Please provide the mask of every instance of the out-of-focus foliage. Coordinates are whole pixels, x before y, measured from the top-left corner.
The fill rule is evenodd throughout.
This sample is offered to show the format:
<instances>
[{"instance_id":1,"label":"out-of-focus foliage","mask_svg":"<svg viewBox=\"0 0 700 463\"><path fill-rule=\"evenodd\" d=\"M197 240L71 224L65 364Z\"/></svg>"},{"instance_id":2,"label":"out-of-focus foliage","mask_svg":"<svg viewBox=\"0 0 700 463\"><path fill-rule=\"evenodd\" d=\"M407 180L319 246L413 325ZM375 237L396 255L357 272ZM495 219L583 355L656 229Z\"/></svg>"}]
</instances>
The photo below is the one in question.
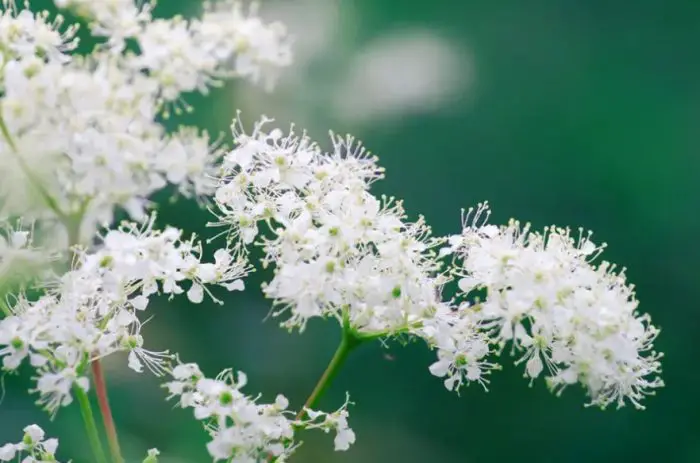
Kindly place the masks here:
<instances>
[{"instance_id":1,"label":"out-of-focus foliage","mask_svg":"<svg viewBox=\"0 0 700 463\"><path fill-rule=\"evenodd\" d=\"M489 199L498 223L512 216L542 226L553 223L594 229L597 240L608 242L607 258L627 266L629 279L636 283L641 306L663 330L656 347L666 353L664 377L667 387L648 401L645 412L584 409L582 393L572 391L557 400L538 382L531 389L515 367L493 375L489 394L474 386L455 396L426 370L434 357L421 346L366 346L354 353L321 405L341 404L347 389L356 405L349 411L358 442L347 454L331 454L331 439L312 435L295 459L304 462L504 462L508 461L571 462L694 462L700 460L700 374L695 366L699 353L700 301L694 291L700 281L697 244L700 222L700 2L682 0L623 2L581 1L540 2L337 0L283 0L264 4L265 12L289 23L297 38L297 63L271 95L245 85L217 90L208 98L188 98L197 111L186 120L214 131L226 131L237 107L249 121L262 113L304 126L315 136L329 129L356 134L380 158L388 177L377 185L377 191L402 197L411 214L423 213L439 234L459 231L459 209ZM170 346L212 373L229 366L247 371L251 387L272 398L279 391L301 405L335 348L337 335L334 324L311 323L305 335L287 334L266 318L270 306L257 291L227 295L225 306L189 306L185 300L163 301L145 332L153 349ZM155 380L126 372L121 364L107 374L114 410L126 453L135 461L150 447L160 447L163 462L207 461L204 435L186 411L172 409ZM5 396L0 408L0 442L12 441L25 424L36 421L61 440L61 452L80 462L89 460L77 409L62 410L54 424L32 407L27 378L5 377ZM214 234L204 226L211 216L185 201L171 204L164 200L159 219L201 234ZM198 1L170 0L159 5L158 13L195 12ZM261 271L248 281L251 289L264 278Z\"/></svg>"}]
</instances>

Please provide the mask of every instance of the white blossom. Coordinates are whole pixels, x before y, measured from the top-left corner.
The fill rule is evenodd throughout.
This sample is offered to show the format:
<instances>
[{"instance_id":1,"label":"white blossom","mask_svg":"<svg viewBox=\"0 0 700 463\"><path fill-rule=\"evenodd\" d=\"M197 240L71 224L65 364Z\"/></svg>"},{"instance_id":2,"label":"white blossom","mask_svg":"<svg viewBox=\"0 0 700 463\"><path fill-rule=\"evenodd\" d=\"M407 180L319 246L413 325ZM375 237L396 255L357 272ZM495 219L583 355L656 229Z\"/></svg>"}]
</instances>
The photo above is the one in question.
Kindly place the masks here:
<instances>
[{"instance_id":1,"label":"white blossom","mask_svg":"<svg viewBox=\"0 0 700 463\"><path fill-rule=\"evenodd\" d=\"M486 389L489 380L487 377L492 370L500 369L499 365L490 360L489 356L492 352L491 340L488 335L480 330L479 323L473 313L473 308L465 304L461 309L457 310L445 305L440 306L436 311L433 317L426 318L413 332L427 341L429 345L437 350L438 360L429 367L429 371L436 376L445 378L444 382L446 389L458 391L464 383L478 382Z\"/></svg>"},{"instance_id":2,"label":"white blossom","mask_svg":"<svg viewBox=\"0 0 700 463\"><path fill-rule=\"evenodd\" d=\"M67 54L77 46L77 41L75 37L78 27L77 25L68 26L62 31L64 18L58 15L52 22L47 11L35 13L27 9L17 8L14 0L2 0L2 10L0 14L0 55L2 59L0 63L4 64L13 59L26 56L43 56L51 60L65 61L68 59ZM2 71L0 66L0 76Z\"/></svg>"},{"instance_id":3,"label":"white blossom","mask_svg":"<svg viewBox=\"0 0 700 463\"><path fill-rule=\"evenodd\" d=\"M240 130L240 123L233 126L237 147L224 157L224 175L215 196L219 210L219 224L230 226L230 239L262 245L266 255L263 264L275 263L275 276L264 288L264 293L278 305L274 315L288 314L284 326L304 328L310 317L333 317L359 331L366 333L385 331L387 335L421 319L438 304L438 289L443 280L434 249L441 241L430 236L430 229L420 217L413 223L408 222L401 203L391 198L376 198L368 191L371 183L383 175L375 159L351 138L332 137L334 151L325 153L305 136L283 136L279 130L265 131L264 126L270 120L263 118L249 136ZM259 235L263 223L269 231L264 238Z\"/></svg>"},{"instance_id":4,"label":"white blossom","mask_svg":"<svg viewBox=\"0 0 700 463\"><path fill-rule=\"evenodd\" d=\"M525 363L525 375L533 379L544 373L551 388L559 393L570 384L580 382L588 391L592 404L604 407L610 404L621 406L628 401L638 408L644 408L640 401L664 383L658 377L661 354L654 351L652 343L660 331L652 325L648 315L639 313L633 287L627 284L624 271L605 261L594 263L605 247L597 245L582 230L574 237L568 229L548 227L540 234L514 220L506 226L499 227L486 223L489 213L486 204L466 215L463 234L451 238L451 249L459 258L459 287L463 297L467 297L475 291L485 292L485 299L470 309L471 315L501 349L508 343L519 356L518 363Z\"/></svg>"},{"instance_id":5,"label":"white blossom","mask_svg":"<svg viewBox=\"0 0 700 463\"><path fill-rule=\"evenodd\" d=\"M181 127L178 131L169 135L161 152L155 161L155 170L164 173L166 180L171 184L177 186L178 191L183 197L196 199L201 203L206 203L215 191L217 184L216 179L220 172L219 162L223 154L223 150L218 141L210 141L209 134L190 127Z\"/></svg>"},{"instance_id":6,"label":"white blossom","mask_svg":"<svg viewBox=\"0 0 700 463\"><path fill-rule=\"evenodd\" d=\"M151 19L151 12L156 1L132 0L54 0L55 5L60 8L69 8L79 15L89 19L91 32L97 36L105 36L109 38L109 44L119 52L123 48L125 39L130 38L138 34Z\"/></svg>"},{"instance_id":7,"label":"white blossom","mask_svg":"<svg viewBox=\"0 0 700 463\"><path fill-rule=\"evenodd\" d=\"M486 203L464 215L461 235L436 238L421 215L410 221L401 200L371 193L371 185L385 175L376 158L352 137L332 134L326 151L306 135L269 128L273 120L263 117L248 134L237 117L232 126L234 148L229 150L220 138L189 126L169 133L160 120L192 109L182 98L188 92L205 92L231 78L242 78L271 88L281 70L291 63L291 40L283 24L262 22L256 2L246 6L239 0L206 1L201 17L153 18L153 0L54 0L55 5L83 17L101 42L89 55L76 55L78 26L10 0L0 0L0 277L0 360L4 372L16 372L26 363L32 368L37 404L52 414L72 402L75 390L89 391L89 364L116 353L124 353L128 369L168 377L165 387L181 408L190 408L209 434L208 452L215 461L250 463L269 460L284 461L300 446L299 431L314 429L335 433L334 450L346 451L357 439L348 422L349 397L334 413L305 408L295 415L283 394L268 404L246 393L247 375L227 369L212 379L168 350L151 350L142 333L152 297L185 295L194 305L207 299L222 304L215 291L243 291L253 247L259 247L261 267L275 270L262 289L283 327L303 331L311 318L332 318L342 327L344 345L399 336L423 339L438 355L429 369L451 391L473 382L488 387L491 372L501 367L492 358L509 348L531 382L542 376L557 395L574 382L584 385L593 405L642 406L642 399L662 386L660 359L652 344L659 332L647 315L639 313L633 287L626 282L625 270L598 258L606 245L596 245L589 234L551 226L538 233L514 220L502 227L489 224ZM227 239L207 260L202 242L174 227L156 228L152 197L165 188L212 210ZM57 439L46 439L43 429L31 424L19 443L0 446L0 461L56 462ZM442 287L455 281L458 294L446 300ZM121 209L131 220L114 226L114 217ZM150 449L143 463L157 463L158 450Z\"/></svg>"},{"instance_id":8,"label":"white blossom","mask_svg":"<svg viewBox=\"0 0 700 463\"><path fill-rule=\"evenodd\" d=\"M135 68L147 70L149 74L160 86L162 98L167 101L176 101L181 93L195 91L206 92L209 87L220 84L224 77L244 77L256 82L262 81L267 88L271 88L277 75L277 69L291 64L291 52L286 30L280 23L264 24L257 15L255 5L246 14L241 2L235 1L207 3L202 18L189 20L179 17L167 20L157 19L147 22L141 31L135 35L141 53L133 58L131 64Z\"/></svg>"},{"instance_id":9,"label":"white blossom","mask_svg":"<svg viewBox=\"0 0 700 463\"><path fill-rule=\"evenodd\" d=\"M181 106L180 93L194 91L206 92L208 87L228 78L272 79L269 69L289 64L291 58L288 41L280 26L263 24L252 8L247 14L237 1L206 8L202 19L154 19L150 17L151 2L136 4L130 1L61 1L56 3L93 18L93 32L106 35L118 42L132 36L139 44L139 53L119 53L120 47L96 51L85 57L67 55L76 46L74 25L62 30L62 18L49 22L47 13L37 14L10 5L0 16L0 34L4 33L0 64L0 127L3 131L0 140L0 216L22 216L29 219L56 219L64 223L77 217L83 220L82 236L92 236L99 227L112 223L115 206L126 210L134 220L146 219L150 195L172 183L182 195L204 202L214 189L221 149L220 142L210 142L209 136L190 127L169 135L158 121L159 116Z\"/></svg>"},{"instance_id":10,"label":"white blossom","mask_svg":"<svg viewBox=\"0 0 700 463\"><path fill-rule=\"evenodd\" d=\"M334 440L334 447L336 451L345 451L349 449L350 445L355 444L356 436L353 430L349 427L347 419L348 415L347 406L350 404L348 396L346 402L341 408L334 412L330 413L322 412L305 408L305 413L308 418L304 425L304 429L320 429L327 433L332 431L336 434Z\"/></svg>"},{"instance_id":11,"label":"white blossom","mask_svg":"<svg viewBox=\"0 0 700 463\"><path fill-rule=\"evenodd\" d=\"M58 440L54 438L45 439L45 432L38 425L34 424L24 428L24 436L21 442L14 444L10 443L0 446L0 461L20 461L20 457L22 463L42 463L47 462L60 463L55 456L58 445Z\"/></svg>"},{"instance_id":12,"label":"white blossom","mask_svg":"<svg viewBox=\"0 0 700 463\"><path fill-rule=\"evenodd\" d=\"M327 432L332 430L336 432L335 449L339 451L347 450L356 439L347 422L347 401L337 412L327 413L305 409L306 418L295 418L294 413L288 410L288 400L279 394L273 403L267 404L258 403L258 398L247 395L240 390L248 383L245 373L225 370L214 379L207 378L195 363L176 365L171 372L172 380L164 384L169 393L169 399L177 398L179 407L192 408L195 418L204 422L211 439L206 448L215 461L225 460L236 463L264 461L274 457L276 461L285 461L299 446L294 429L321 429Z\"/></svg>"},{"instance_id":13,"label":"white blossom","mask_svg":"<svg viewBox=\"0 0 700 463\"><path fill-rule=\"evenodd\" d=\"M37 386L32 390L40 395L40 402L51 414L72 401L71 390L73 385L88 390L86 371L89 361L121 351L128 353L128 366L139 373L145 368L157 375L163 375L172 357L170 353L146 350L140 331L143 324L138 315L147 308L149 298L157 292L173 295L185 292L183 285L194 286L214 297L206 286L218 284L231 289L239 289L248 270L247 264L237 251L217 250L215 263L201 262L201 245L193 239L183 240L181 231L173 228L155 230L152 219L145 225L126 223L119 229L110 231L102 238L102 246L90 253L79 253L75 269L65 274L57 281L46 286L46 294L33 302L22 296L11 309L12 315L0 321L0 355L5 370L16 370L27 357L36 371ZM202 302L198 296L193 302Z\"/></svg>"},{"instance_id":14,"label":"white blossom","mask_svg":"<svg viewBox=\"0 0 700 463\"><path fill-rule=\"evenodd\" d=\"M220 149L210 142L207 133L199 134L195 129L183 129L169 136L156 121L158 86L147 76L124 69L120 58L97 54L83 60L76 60L69 65L47 63L33 57L9 62L5 67L5 94L2 101L2 118L11 139L4 138L0 146L0 159L6 167L0 175L1 211L8 215L15 214L37 217L53 216L65 221L65 217L81 216L86 235L93 235L97 225L107 225L112 221L114 206L121 206L137 219L146 218L147 197L171 182L183 195L203 201L213 190Z\"/></svg>"}]
</instances>

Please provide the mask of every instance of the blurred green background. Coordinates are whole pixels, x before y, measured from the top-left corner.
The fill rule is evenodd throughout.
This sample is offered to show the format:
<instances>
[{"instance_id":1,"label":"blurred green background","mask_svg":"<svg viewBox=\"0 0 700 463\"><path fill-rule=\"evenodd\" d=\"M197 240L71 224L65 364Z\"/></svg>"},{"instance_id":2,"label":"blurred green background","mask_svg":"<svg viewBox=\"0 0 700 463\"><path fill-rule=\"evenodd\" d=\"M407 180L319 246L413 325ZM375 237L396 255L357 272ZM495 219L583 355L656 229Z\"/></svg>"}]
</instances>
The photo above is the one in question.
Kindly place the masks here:
<instances>
[{"instance_id":1,"label":"blurred green background","mask_svg":"<svg viewBox=\"0 0 700 463\"><path fill-rule=\"evenodd\" d=\"M178 120L225 133L237 108L250 123L263 113L278 119L284 127L292 120L323 142L327 130L353 133L378 155L388 174L374 191L402 197L411 214L423 213L439 235L458 232L460 209L488 199L498 224L513 216L541 227L552 223L593 229L598 241L609 243L606 258L628 268L628 278L636 284L641 306L662 329L656 348L666 353L663 376L668 386L646 402L647 411L587 409L582 391L573 388L558 399L550 395L540 380L531 389L508 358L504 370L493 375L489 393L475 386L451 394L427 369L435 356L422 345L381 347L373 344L356 351L320 405L335 410L348 390L354 402L350 421L358 440L348 453L333 454L331 436L310 434L293 461L304 462L599 462L700 462L700 341L699 260L700 191L700 3L696 0L616 2L597 0L522 1L412 0L286 0L263 3L265 15L285 20L296 37L297 63L284 74L272 95L246 83L231 84L207 97L187 96L197 113ZM303 403L336 347L338 329L332 323L313 322L303 335L285 333L272 320L264 321L270 305L260 295L259 284L267 275L260 271L248 281L248 292L225 296L226 305L191 306L184 298L159 302L145 331L148 348L173 349L211 374L230 366L249 374L249 393L262 392L266 400L284 392L295 407ZM113 408L128 461L140 461L148 447L158 446L165 462L207 462L206 437L188 411L174 410L153 378L128 371L124 358L111 358L106 364ZM53 423L33 408L29 378L6 377L0 413L0 443L19 440L22 426L36 421L61 439L60 455L78 463L91 461L77 407L64 408ZM160 220L209 237L215 232L205 226L211 216L185 201L163 204ZM200 1L166 0L157 8L158 15L196 14Z\"/></svg>"}]
</instances>

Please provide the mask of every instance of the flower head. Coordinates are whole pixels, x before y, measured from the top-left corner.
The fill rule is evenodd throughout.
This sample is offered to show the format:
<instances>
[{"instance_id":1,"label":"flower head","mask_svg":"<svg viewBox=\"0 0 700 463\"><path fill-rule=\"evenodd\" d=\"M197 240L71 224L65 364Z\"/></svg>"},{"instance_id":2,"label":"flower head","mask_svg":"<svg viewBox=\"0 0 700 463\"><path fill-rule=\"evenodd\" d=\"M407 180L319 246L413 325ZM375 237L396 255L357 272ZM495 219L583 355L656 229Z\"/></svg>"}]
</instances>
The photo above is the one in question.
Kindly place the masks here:
<instances>
[{"instance_id":1,"label":"flower head","mask_svg":"<svg viewBox=\"0 0 700 463\"><path fill-rule=\"evenodd\" d=\"M273 403L265 404L258 403L258 398L246 395L241 389L248 383L245 373L225 370L214 379L206 378L196 363L177 364L171 373L172 380L163 385L169 392L169 398L178 398L180 407L192 408L196 419L204 421L211 438L207 448L214 461L223 460L244 463L272 458L283 460L290 456L300 444L296 439L294 428L333 430L337 432L335 443L336 450L345 450L355 441L354 434L347 424L347 402L336 412L330 414L306 409L309 419L295 419L293 412L288 411L288 400L279 394Z\"/></svg>"},{"instance_id":2,"label":"flower head","mask_svg":"<svg viewBox=\"0 0 700 463\"><path fill-rule=\"evenodd\" d=\"M289 315L284 326L304 328L308 320L314 317L334 317L342 323L345 318L354 329L364 332L385 331L389 334L418 320L437 306L439 287L443 281L434 249L442 241L432 237L430 229L421 217L413 223L408 222L401 202L385 197L377 198L368 191L371 183L382 176L382 169L376 165L376 160L351 138L332 137L333 151L326 154L304 134L284 136L279 130L265 131L264 126L270 120L264 119L249 135L239 131L239 125L234 125L234 137L239 145L224 158L224 175L215 196L219 210L220 224L230 225L230 238L261 245L265 252L264 265L275 264L275 276L264 288L264 293L278 305L274 315ZM259 227L264 224L268 230L263 237Z\"/></svg>"},{"instance_id":3,"label":"flower head","mask_svg":"<svg viewBox=\"0 0 700 463\"><path fill-rule=\"evenodd\" d=\"M548 227L542 232L536 232L516 221L500 227L487 224L488 210L486 204L466 216L462 234L451 238L451 248L458 256L459 287L463 298L478 290L487 294L471 315L501 349L508 343L519 356L518 363L525 363L525 376L533 379L544 373L551 388L559 392L569 385L579 381L588 391L592 404L604 407L610 404L621 406L627 401L642 409L641 400L664 383L658 378L661 355L653 350L653 342L660 331L651 324L649 316L638 313L633 287L627 284L624 270L617 272L615 266L605 261L593 263L606 245L598 246L581 230L576 237L567 229Z\"/></svg>"},{"instance_id":4,"label":"flower head","mask_svg":"<svg viewBox=\"0 0 700 463\"><path fill-rule=\"evenodd\" d=\"M156 375L163 375L173 356L167 352L146 350L140 331L143 324L138 315L146 310L151 296L160 292L171 295L186 293L192 302L201 302L205 292L215 299L207 286L221 285L230 290L241 289L248 267L240 253L223 249L217 250L215 263L201 262L201 245L193 239L183 240L181 231L172 227L161 231L153 228L153 219L145 225L127 223L117 230L111 230L102 238L103 245L92 252L78 252L76 268L45 286L46 293L35 301L21 296L11 309L12 315L0 321L0 355L5 370L16 370L27 357L36 371L37 384L33 391L39 393L40 401L49 412L55 413L59 407L71 404L73 386L88 389L87 366L90 361L121 351L128 353L128 367L140 373L145 367ZM187 292L182 285L190 285Z\"/></svg>"}]
</instances>

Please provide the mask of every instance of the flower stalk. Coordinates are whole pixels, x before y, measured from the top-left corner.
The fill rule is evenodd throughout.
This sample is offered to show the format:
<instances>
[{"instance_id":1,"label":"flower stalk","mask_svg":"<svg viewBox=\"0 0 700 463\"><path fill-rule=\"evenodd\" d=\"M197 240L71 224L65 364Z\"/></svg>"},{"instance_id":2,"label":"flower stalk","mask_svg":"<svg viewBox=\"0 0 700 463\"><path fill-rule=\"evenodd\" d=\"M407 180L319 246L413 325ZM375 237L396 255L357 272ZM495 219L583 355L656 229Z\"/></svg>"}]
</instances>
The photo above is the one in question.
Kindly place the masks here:
<instances>
[{"instance_id":1,"label":"flower stalk","mask_svg":"<svg viewBox=\"0 0 700 463\"><path fill-rule=\"evenodd\" d=\"M91 362L91 369L97 398L105 429L113 463L124 463L121 453L117 432L109 402L107 388L102 366L98 358Z\"/></svg>"},{"instance_id":2,"label":"flower stalk","mask_svg":"<svg viewBox=\"0 0 700 463\"><path fill-rule=\"evenodd\" d=\"M311 393L307 399L303 407L296 416L296 420L300 420L304 418L307 410L315 408L318 402L322 396L327 390L345 363L350 353L366 340L357 336L355 332L350 326L346 314L343 318L342 336L340 343L328 365Z\"/></svg>"},{"instance_id":3,"label":"flower stalk","mask_svg":"<svg viewBox=\"0 0 700 463\"><path fill-rule=\"evenodd\" d=\"M102 446L94 417L87 393L81 388L76 386L74 389L80 408L89 442L94 456L97 463L107 463L107 461Z\"/></svg>"},{"instance_id":4,"label":"flower stalk","mask_svg":"<svg viewBox=\"0 0 700 463\"><path fill-rule=\"evenodd\" d=\"M97 400L106 434L111 457L113 463L123 463L116 427L109 402L107 387L104 374L100 360L97 358L90 363ZM80 230L82 217L77 217L72 220L65 221L65 225L68 235L71 265L75 265L75 260L77 256L77 246L81 243Z\"/></svg>"}]
</instances>

